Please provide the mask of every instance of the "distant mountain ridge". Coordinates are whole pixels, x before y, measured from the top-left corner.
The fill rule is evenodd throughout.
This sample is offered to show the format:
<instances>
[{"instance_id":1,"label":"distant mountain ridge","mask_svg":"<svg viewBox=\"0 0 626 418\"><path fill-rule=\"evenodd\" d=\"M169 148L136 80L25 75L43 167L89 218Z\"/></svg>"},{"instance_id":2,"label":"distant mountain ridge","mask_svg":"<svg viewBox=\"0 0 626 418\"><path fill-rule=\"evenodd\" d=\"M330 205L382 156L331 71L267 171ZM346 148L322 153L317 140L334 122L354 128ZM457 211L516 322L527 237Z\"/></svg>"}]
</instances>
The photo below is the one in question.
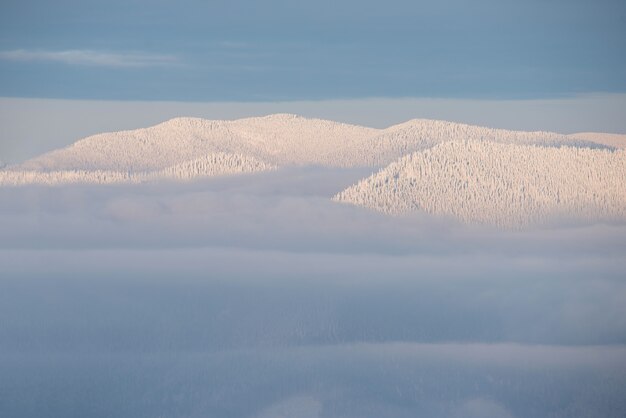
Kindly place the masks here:
<instances>
[{"instance_id":1,"label":"distant mountain ridge","mask_svg":"<svg viewBox=\"0 0 626 418\"><path fill-rule=\"evenodd\" d=\"M373 167L381 170L343 191L337 190L335 201L363 206L390 214L424 211L437 215L452 216L469 223L480 223L504 226L524 225L557 216L591 219L626 219L626 154L624 136L592 133L565 135L549 132L510 131L435 120L415 119L383 129L377 129L288 114L278 114L230 121L193 118L176 118L148 128L100 134L85 138L65 148L50 152L17 165L0 169L0 186L43 185L59 185L71 183L100 184L128 184L165 181L187 181L209 177L254 173L294 166L315 166L339 168Z\"/></svg>"},{"instance_id":2,"label":"distant mountain ridge","mask_svg":"<svg viewBox=\"0 0 626 418\"><path fill-rule=\"evenodd\" d=\"M269 116L228 121L217 121L194 118L176 118L149 128L100 134L85 138L68 147L33 158L11 169L18 170L48 171L63 170L100 170L141 172L159 170L212 154L221 153L245 156L273 165L316 165L334 167L383 166L406 154L428 148L447 140L473 140L549 146L602 146L593 142L549 132L525 132L486 128L449 122L417 119L383 129L376 129L318 119L310 119L288 114L278 114Z\"/></svg>"}]
</instances>

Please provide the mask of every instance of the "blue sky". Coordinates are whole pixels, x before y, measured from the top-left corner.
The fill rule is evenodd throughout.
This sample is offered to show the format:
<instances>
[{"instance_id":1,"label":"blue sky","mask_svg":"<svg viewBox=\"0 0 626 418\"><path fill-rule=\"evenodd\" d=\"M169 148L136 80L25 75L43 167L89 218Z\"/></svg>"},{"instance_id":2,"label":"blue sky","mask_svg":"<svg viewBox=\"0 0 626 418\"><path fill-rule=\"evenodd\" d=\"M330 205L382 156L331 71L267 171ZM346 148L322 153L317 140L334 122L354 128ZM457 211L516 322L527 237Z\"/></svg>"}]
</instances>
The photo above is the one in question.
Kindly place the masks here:
<instances>
[{"instance_id":1,"label":"blue sky","mask_svg":"<svg viewBox=\"0 0 626 418\"><path fill-rule=\"evenodd\" d=\"M15 163L99 132L145 127L176 116L231 118L286 112L383 128L413 118L434 118L509 129L550 130L566 133L581 131L626 133L626 1L607 0L472 0L413 1L407 0L230 1L111 0L106 2L85 0L5 0L0 3L0 163Z\"/></svg>"},{"instance_id":2,"label":"blue sky","mask_svg":"<svg viewBox=\"0 0 626 418\"><path fill-rule=\"evenodd\" d=\"M113 0L106 2L67 0L34 0L29 2L9 0L0 5L0 96L108 100L255 101L354 99L370 97L418 97L492 99L531 99L554 98L587 93L626 93L626 2L606 0L592 1L575 0L523 1L500 0L416 2L407 0L287 1L175 1Z\"/></svg>"}]
</instances>

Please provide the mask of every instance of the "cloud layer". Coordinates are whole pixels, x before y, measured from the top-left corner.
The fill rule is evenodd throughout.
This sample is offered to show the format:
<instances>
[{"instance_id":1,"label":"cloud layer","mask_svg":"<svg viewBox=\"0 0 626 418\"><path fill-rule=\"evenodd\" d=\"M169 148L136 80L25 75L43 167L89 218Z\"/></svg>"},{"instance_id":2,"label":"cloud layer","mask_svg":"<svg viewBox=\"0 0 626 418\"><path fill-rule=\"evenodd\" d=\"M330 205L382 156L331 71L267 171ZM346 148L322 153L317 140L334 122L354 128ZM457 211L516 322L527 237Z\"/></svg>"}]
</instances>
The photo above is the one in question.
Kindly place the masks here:
<instances>
[{"instance_id":1,"label":"cloud layer","mask_svg":"<svg viewBox=\"0 0 626 418\"><path fill-rule=\"evenodd\" d=\"M363 176L362 171L307 168L185 184L129 186L0 189L0 376L0 416L75 416L272 417L353 417L592 417L621 416L626 410L626 301L624 225L555 224L546 229L515 232L463 226L453 221L421 215L395 219L328 200L336 191Z\"/></svg>"}]
</instances>

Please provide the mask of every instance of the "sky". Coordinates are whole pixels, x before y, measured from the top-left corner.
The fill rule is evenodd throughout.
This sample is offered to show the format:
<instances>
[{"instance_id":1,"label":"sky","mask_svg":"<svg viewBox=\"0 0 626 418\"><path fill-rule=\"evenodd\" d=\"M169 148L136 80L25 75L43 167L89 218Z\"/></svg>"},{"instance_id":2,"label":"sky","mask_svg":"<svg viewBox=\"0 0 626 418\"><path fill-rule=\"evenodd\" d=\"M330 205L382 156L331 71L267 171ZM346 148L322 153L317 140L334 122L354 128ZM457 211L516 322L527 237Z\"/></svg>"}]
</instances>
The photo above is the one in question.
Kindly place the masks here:
<instances>
[{"instance_id":1,"label":"sky","mask_svg":"<svg viewBox=\"0 0 626 418\"><path fill-rule=\"evenodd\" d=\"M555 0L545 1L481 0L469 2L460 0L432 1L389 0L250 1L188 1L184 2L133 0L92 1L62 0L51 2L44 0L22 1L6 0L0 7L0 96L108 100L159 100L224 102L349 99L373 97L405 97L527 99L553 98L588 93L624 93L626 89L626 3L618 0Z\"/></svg>"},{"instance_id":2,"label":"sky","mask_svg":"<svg viewBox=\"0 0 626 418\"><path fill-rule=\"evenodd\" d=\"M382 128L414 118L434 118L509 129L544 130L571 133L585 130L626 134L626 3L618 0L478 1L341 0L299 1L219 1L115 0L105 2L69 0L5 1L0 4L0 165L17 163L96 133L146 127L180 115L225 119L287 112Z\"/></svg>"}]
</instances>

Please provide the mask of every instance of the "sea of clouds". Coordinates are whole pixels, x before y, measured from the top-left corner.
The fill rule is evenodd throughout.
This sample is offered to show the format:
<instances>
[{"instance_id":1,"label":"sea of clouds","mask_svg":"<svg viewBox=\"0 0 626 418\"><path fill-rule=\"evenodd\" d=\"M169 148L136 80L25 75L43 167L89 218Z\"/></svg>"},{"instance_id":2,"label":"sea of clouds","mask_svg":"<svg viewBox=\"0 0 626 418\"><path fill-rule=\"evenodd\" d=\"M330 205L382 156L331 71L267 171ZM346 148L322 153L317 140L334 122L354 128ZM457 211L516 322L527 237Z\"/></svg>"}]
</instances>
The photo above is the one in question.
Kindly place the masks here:
<instances>
[{"instance_id":1,"label":"sea of clouds","mask_svg":"<svg viewBox=\"0 0 626 418\"><path fill-rule=\"evenodd\" d=\"M329 200L331 196L371 172L360 169L340 170L311 167L185 183L109 186L19 187L0 190L0 416L257 417L620 417L626 413L626 224L584 224L561 220L520 231L471 226L422 214L395 218Z\"/></svg>"}]
</instances>

